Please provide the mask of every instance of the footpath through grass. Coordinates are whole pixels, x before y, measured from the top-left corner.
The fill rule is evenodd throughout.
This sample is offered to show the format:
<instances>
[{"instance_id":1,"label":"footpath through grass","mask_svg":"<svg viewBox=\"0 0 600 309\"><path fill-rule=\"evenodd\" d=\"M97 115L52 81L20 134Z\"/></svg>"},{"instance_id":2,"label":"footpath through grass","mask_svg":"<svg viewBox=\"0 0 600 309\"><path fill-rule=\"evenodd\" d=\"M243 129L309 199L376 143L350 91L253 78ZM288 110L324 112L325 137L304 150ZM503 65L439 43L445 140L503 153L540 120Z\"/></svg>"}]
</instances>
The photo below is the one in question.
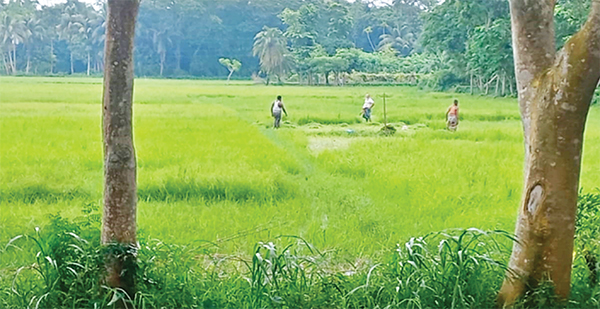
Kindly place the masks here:
<instances>
[{"instance_id":1,"label":"footpath through grass","mask_svg":"<svg viewBox=\"0 0 600 309\"><path fill-rule=\"evenodd\" d=\"M333 272L372 266L412 237L451 228L499 229L512 231L521 192L523 151L521 129L516 100L428 92L406 87L324 87L266 86L235 82L137 79L135 87L134 134L138 163L138 230L144 243L154 238L182 249L199 244L210 259L236 256L250 263L259 243L296 244L284 235L299 237L328 256L327 269ZM34 228L53 229L51 215L60 213L61 218L72 219L80 216L82 209L100 209L102 190L101 79L76 78L2 78L0 85L0 244L5 244L16 235L36 233ZM595 106L590 113L586 134L581 185L584 191L590 191L600 183L600 119ZM0 266L3 274L28 261L34 262L36 247L23 250L3 250L0 254ZM282 95L289 114L280 130L272 130L269 106L276 95ZM460 100L461 121L458 132L451 133L444 130L444 113L454 97ZM365 124L358 115L366 92L375 97L374 123ZM386 95L388 119L399 131L393 136L383 136L378 133L383 121L382 93ZM331 306L352 307L350 300L345 298ZM193 263L212 263L203 258ZM254 305L265 304L256 298Z\"/></svg>"}]
</instances>

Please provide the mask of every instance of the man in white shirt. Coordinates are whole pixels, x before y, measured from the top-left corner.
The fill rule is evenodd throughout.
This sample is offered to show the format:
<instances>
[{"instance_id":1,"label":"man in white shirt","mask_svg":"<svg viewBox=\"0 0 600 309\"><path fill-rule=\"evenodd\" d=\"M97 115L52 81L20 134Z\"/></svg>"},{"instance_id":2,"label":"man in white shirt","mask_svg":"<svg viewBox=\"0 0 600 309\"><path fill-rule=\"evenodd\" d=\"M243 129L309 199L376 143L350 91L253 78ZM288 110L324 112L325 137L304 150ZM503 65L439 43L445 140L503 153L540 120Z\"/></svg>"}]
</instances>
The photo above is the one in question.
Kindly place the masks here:
<instances>
[{"instance_id":1,"label":"man in white shirt","mask_svg":"<svg viewBox=\"0 0 600 309\"><path fill-rule=\"evenodd\" d=\"M362 106L362 111L363 115L362 116L367 122L371 121L371 110L374 105L375 105L374 101L368 93L365 97L365 101L363 107Z\"/></svg>"},{"instance_id":2,"label":"man in white shirt","mask_svg":"<svg viewBox=\"0 0 600 309\"><path fill-rule=\"evenodd\" d=\"M287 112L282 101L282 97L279 95L276 100L272 103L271 107L271 111L272 115L274 118L274 128L279 128L280 126L281 114L283 110L283 112L287 116L288 116Z\"/></svg>"}]
</instances>

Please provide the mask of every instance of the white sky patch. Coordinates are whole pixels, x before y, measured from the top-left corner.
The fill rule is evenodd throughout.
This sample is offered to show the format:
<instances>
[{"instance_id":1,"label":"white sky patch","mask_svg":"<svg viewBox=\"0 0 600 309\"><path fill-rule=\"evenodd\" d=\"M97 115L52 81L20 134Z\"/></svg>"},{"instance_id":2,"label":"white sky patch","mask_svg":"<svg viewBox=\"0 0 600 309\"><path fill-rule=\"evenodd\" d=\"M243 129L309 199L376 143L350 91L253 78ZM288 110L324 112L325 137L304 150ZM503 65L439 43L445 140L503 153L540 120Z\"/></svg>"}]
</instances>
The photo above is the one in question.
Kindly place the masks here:
<instances>
[{"instance_id":1,"label":"white sky patch","mask_svg":"<svg viewBox=\"0 0 600 309\"><path fill-rule=\"evenodd\" d=\"M68 2L65 0L38 0L39 4L43 6L51 6L56 4ZM98 1L96 0L80 0L80 2L82 2L90 4L94 4Z\"/></svg>"},{"instance_id":2,"label":"white sky patch","mask_svg":"<svg viewBox=\"0 0 600 309\"><path fill-rule=\"evenodd\" d=\"M363 2L368 2L372 3L376 6L392 5L393 4L393 0L371 0L365 1L363 0ZM345 0L352 3L356 1L357 0Z\"/></svg>"}]
</instances>

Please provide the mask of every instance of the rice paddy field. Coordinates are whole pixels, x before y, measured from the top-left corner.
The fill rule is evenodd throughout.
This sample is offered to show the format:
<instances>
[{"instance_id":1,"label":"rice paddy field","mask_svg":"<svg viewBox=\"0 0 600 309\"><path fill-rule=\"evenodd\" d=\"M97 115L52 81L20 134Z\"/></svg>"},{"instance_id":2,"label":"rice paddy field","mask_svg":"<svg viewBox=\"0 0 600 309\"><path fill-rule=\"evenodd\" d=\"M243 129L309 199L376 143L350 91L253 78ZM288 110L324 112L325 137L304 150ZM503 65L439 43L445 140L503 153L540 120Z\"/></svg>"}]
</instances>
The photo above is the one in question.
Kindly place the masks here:
<instances>
[{"instance_id":1,"label":"rice paddy field","mask_svg":"<svg viewBox=\"0 0 600 309\"><path fill-rule=\"evenodd\" d=\"M138 229L140 237L178 245L210 243L214 255L252 256L258 242L275 242L283 236L300 237L322 252L329 252L335 260L356 263L386 254L411 237L451 228L470 228L513 231L522 184L523 140L516 99L429 92L415 88L384 86L338 87L265 86L244 82L137 79L135 84L134 136L138 167ZM0 77L0 248L15 236L45 229L56 213L65 218L77 218L86 207L101 209L103 179L101 109L102 80L93 78ZM589 115L585 137L581 187L584 192L592 192L600 183L600 109L593 107ZM288 114L279 130L273 129L269 108L276 95L282 95ZM460 101L460 124L457 133L445 130L444 114L454 98ZM367 92L375 98L373 123L366 123L358 115ZM23 251L0 254L0 268L9 268L17 264ZM384 121L384 93L388 121L398 130L390 136L379 133Z\"/></svg>"},{"instance_id":2,"label":"rice paddy field","mask_svg":"<svg viewBox=\"0 0 600 309\"><path fill-rule=\"evenodd\" d=\"M523 152L521 128L516 100L441 93L430 93L407 87L326 87L265 86L237 82L230 85L217 81L163 80L139 79L135 83L134 136L138 162L138 227L142 234L174 243L188 243L201 240L219 243L225 253L246 252L257 242L281 235L299 235L319 248L336 250L353 256L366 255L390 248L411 236L448 228L469 227L512 230L520 197ZM13 236L44 226L49 214L60 212L65 217L78 215L84 204L101 204L102 190L101 79L75 78L5 78L0 78L0 239L5 242ZM591 109L586 133L581 187L590 191L600 184L600 116L596 107ZM276 95L282 95L289 114L280 130L272 129L269 107ZM445 130L444 113L454 97L460 100L461 121L459 131L452 133ZM365 93L371 93L376 101L373 123L365 124L358 116ZM388 119L399 131L390 137L377 134L383 123L382 96L385 92Z\"/></svg>"}]
</instances>

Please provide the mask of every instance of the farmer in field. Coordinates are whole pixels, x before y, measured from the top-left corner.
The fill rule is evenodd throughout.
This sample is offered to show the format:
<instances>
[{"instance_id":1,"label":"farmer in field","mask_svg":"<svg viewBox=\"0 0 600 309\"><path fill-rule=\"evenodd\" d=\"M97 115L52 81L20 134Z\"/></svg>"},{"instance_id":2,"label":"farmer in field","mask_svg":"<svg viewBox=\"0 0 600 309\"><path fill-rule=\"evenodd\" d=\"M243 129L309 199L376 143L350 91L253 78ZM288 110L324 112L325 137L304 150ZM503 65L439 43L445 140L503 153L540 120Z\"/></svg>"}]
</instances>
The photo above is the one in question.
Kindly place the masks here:
<instances>
[{"instance_id":1,"label":"farmer in field","mask_svg":"<svg viewBox=\"0 0 600 309\"><path fill-rule=\"evenodd\" d=\"M282 115L282 110L283 112L287 116L288 116L287 112L282 101L282 97L279 95L276 100L272 103L271 107L271 111L272 115L274 118L274 128L279 128Z\"/></svg>"},{"instance_id":2,"label":"farmer in field","mask_svg":"<svg viewBox=\"0 0 600 309\"><path fill-rule=\"evenodd\" d=\"M447 129L452 131L456 131L458 124L459 115L458 100L455 99L453 103L448 109L446 113Z\"/></svg>"},{"instance_id":3,"label":"farmer in field","mask_svg":"<svg viewBox=\"0 0 600 309\"><path fill-rule=\"evenodd\" d=\"M365 99L365 101L362 107L362 116L367 122L371 121L371 111L374 105L375 105L374 101L369 94L366 94Z\"/></svg>"}]
</instances>

